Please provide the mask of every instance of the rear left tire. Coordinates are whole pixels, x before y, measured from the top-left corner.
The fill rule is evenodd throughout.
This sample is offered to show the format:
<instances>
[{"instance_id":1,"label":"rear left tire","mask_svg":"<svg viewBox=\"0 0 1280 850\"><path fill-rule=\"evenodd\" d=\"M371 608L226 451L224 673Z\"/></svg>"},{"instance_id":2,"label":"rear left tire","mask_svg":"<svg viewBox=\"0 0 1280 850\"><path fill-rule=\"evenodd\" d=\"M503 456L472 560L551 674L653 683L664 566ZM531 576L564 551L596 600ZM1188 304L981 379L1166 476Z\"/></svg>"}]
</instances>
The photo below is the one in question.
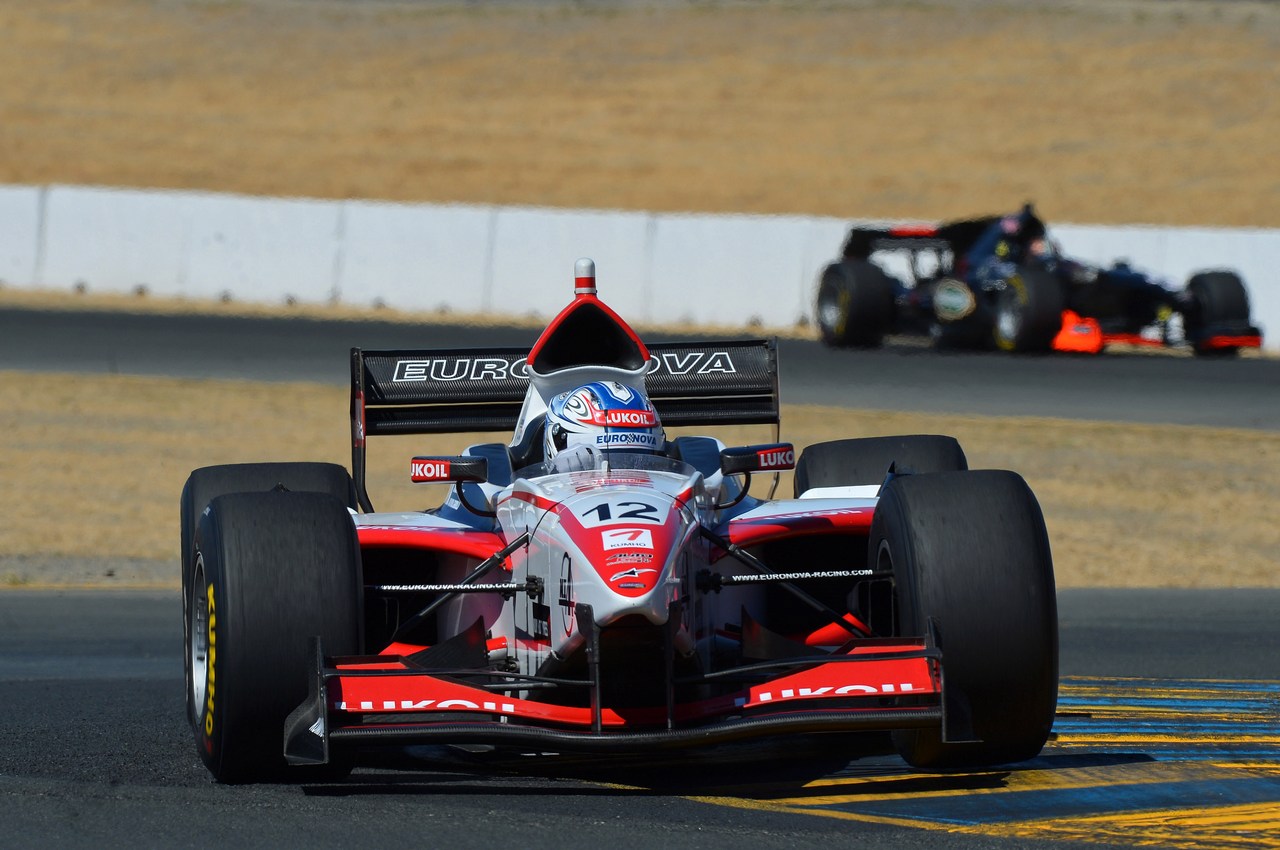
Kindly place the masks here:
<instances>
[{"instance_id":1,"label":"rear left tire","mask_svg":"<svg viewBox=\"0 0 1280 850\"><path fill-rule=\"evenodd\" d=\"M847 439L813 444L803 450L794 470L794 493L797 497L810 488L882 484L891 463L897 472L920 473L968 469L966 456L956 438L940 435L899 435L895 436Z\"/></svg>"},{"instance_id":2,"label":"rear left tire","mask_svg":"<svg viewBox=\"0 0 1280 850\"><path fill-rule=\"evenodd\" d=\"M866 260L846 259L826 266L821 276L815 306L817 324L822 341L829 346L874 348L880 346L884 336L893 325L895 306L895 282L881 268Z\"/></svg>"}]
</instances>

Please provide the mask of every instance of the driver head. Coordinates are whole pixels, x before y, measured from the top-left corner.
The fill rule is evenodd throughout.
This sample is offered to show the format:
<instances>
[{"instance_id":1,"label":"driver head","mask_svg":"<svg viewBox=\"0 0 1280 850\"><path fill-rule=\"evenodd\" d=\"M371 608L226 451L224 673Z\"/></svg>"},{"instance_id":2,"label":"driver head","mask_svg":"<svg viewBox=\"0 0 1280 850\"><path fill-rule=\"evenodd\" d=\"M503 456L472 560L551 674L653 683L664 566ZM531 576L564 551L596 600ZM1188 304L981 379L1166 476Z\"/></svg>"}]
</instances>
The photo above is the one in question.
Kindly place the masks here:
<instances>
[{"instance_id":1,"label":"driver head","mask_svg":"<svg viewBox=\"0 0 1280 850\"><path fill-rule=\"evenodd\" d=\"M660 453L665 445L665 434L658 416L648 398L640 390L615 382L600 381L588 384L554 396L548 406L544 436L544 459L549 461L562 451L580 446L587 446L597 451L623 451L633 453Z\"/></svg>"}]
</instances>

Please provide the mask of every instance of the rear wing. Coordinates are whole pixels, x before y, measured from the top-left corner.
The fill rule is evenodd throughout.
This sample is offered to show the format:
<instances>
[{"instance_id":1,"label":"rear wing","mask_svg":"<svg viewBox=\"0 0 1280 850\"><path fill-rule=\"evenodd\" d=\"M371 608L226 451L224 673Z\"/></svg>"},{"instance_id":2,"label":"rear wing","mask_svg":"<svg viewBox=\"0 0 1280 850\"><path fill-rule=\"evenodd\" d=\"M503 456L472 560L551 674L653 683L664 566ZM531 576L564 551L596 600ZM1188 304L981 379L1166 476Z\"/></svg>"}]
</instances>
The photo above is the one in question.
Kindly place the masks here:
<instances>
[{"instance_id":1,"label":"rear wing","mask_svg":"<svg viewBox=\"0 0 1280 850\"><path fill-rule=\"evenodd\" d=\"M361 506L370 511L365 481L366 440L370 436L515 430L529 386L525 348L418 350L367 350L351 349L351 386L352 472ZM753 339L747 340L648 344L653 366L645 380L650 397L665 426L757 424L780 425L780 414L776 339Z\"/></svg>"},{"instance_id":2,"label":"rear wing","mask_svg":"<svg viewBox=\"0 0 1280 850\"><path fill-rule=\"evenodd\" d=\"M867 260L874 252L901 250L912 252L929 251L949 251L956 255L963 255L990 225L1000 219L997 215L980 218L952 221L940 225L922 224L905 224L882 228L861 226L855 226L850 229L841 253L846 258Z\"/></svg>"},{"instance_id":3,"label":"rear wing","mask_svg":"<svg viewBox=\"0 0 1280 850\"><path fill-rule=\"evenodd\" d=\"M883 251L905 250L914 252L927 250L942 251L950 250L951 245L939 232L937 227L927 226L902 226L890 228L852 227L842 249L842 256L847 259L867 260L873 253Z\"/></svg>"}]
</instances>

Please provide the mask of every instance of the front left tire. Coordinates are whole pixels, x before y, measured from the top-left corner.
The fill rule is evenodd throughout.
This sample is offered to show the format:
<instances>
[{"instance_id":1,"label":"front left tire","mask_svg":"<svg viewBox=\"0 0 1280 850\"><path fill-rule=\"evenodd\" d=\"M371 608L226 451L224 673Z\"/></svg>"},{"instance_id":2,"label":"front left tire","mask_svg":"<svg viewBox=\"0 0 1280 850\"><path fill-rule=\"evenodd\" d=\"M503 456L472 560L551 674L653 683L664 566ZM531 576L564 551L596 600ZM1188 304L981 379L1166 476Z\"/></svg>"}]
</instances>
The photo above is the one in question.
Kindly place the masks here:
<instances>
[{"instance_id":1,"label":"front left tire","mask_svg":"<svg viewBox=\"0 0 1280 850\"><path fill-rule=\"evenodd\" d=\"M1196 355L1205 356L1234 357L1238 354L1238 346L1209 346L1207 338L1214 327L1249 327L1250 307L1247 291L1241 278L1234 272L1223 270L1199 272L1190 278L1186 290L1190 299L1190 307L1184 313L1185 331Z\"/></svg>"},{"instance_id":2,"label":"front left tire","mask_svg":"<svg viewBox=\"0 0 1280 850\"><path fill-rule=\"evenodd\" d=\"M870 530L868 563L892 573L900 635L935 635L942 655L941 664L949 740L937 728L893 732L894 744L905 761L916 767L986 766L1027 760L1039 754L1053 726L1058 682L1058 638L1055 588L1048 536L1038 502L1022 477L1004 470L977 470L904 476L893 479L882 490Z\"/></svg>"}]
</instances>

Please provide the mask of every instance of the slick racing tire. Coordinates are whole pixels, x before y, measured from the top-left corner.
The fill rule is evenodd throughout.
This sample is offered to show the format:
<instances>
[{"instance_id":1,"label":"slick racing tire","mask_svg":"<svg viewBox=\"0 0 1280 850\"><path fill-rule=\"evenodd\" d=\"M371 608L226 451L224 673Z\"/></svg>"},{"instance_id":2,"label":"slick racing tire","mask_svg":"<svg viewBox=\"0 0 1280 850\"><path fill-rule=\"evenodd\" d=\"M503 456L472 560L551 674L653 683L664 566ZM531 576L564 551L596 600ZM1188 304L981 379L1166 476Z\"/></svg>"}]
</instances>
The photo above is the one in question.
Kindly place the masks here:
<instances>
[{"instance_id":1,"label":"slick racing tire","mask_svg":"<svg viewBox=\"0 0 1280 850\"><path fill-rule=\"evenodd\" d=\"M893 733L894 746L909 764L919 767L982 766L1022 761L1038 755L1051 730L1056 706L1058 662L1056 599L1049 542L1041 510L1030 488L1018 474L999 469L904 476L892 480L881 493L869 536L869 563L893 572L901 634L934 635L941 653L945 722L950 740L943 741L941 729L904 730Z\"/></svg>"},{"instance_id":2,"label":"slick racing tire","mask_svg":"<svg viewBox=\"0 0 1280 850\"><path fill-rule=\"evenodd\" d=\"M968 469L967 459L958 441L954 437L938 435L903 435L899 436L847 439L813 444L803 450L794 471L794 492L797 497L809 489L823 487L882 484L891 463L897 473L920 473L963 470Z\"/></svg>"},{"instance_id":3,"label":"slick racing tire","mask_svg":"<svg viewBox=\"0 0 1280 850\"><path fill-rule=\"evenodd\" d=\"M822 273L815 304L816 319L822 341L831 347L878 347L894 321L895 299L895 282L882 269L869 261L848 259L828 265Z\"/></svg>"},{"instance_id":4,"label":"slick racing tire","mask_svg":"<svg viewBox=\"0 0 1280 850\"><path fill-rule=\"evenodd\" d=\"M240 492L264 492L279 486L289 490L328 493L353 509L357 506L354 482L345 468L337 464L312 462L280 462L276 463L250 463L212 466L197 469L192 472L184 486L180 499L181 529L181 578L184 603L184 632L189 613L192 544L200 516L209 502L217 496ZM187 694L192 694L191 683L187 682ZM189 713L195 709L188 703Z\"/></svg>"},{"instance_id":5,"label":"slick racing tire","mask_svg":"<svg viewBox=\"0 0 1280 850\"><path fill-rule=\"evenodd\" d=\"M1249 325L1250 307L1247 291L1241 278L1235 272L1220 270L1199 272L1189 279L1187 287L1191 306L1184 314L1185 333L1192 342L1194 353L1204 356L1234 356L1239 353L1236 347L1213 348L1201 343L1206 331L1214 325Z\"/></svg>"},{"instance_id":6,"label":"slick racing tire","mask_svg":"<svg viewBox=\"0 0 1280 850\"><path fill-rule=\"evenodd\" d=\"M194 536L186 660L193 712L189 715L199 756L218 782L235 783L314 777L315 773L287 772L283 751L285 719L306 697L316 661L309 653L311 637L318 636L325 655L357 655L361 648L362 577L359 547L352 518L343 502L327 494L275 490L257 493L236 493L215 498L201 517Z\"/></svg>"},{"instance_id":7,"label":"slick racing tire","mask_svg":"<svg viewBox=\"0 0 1280 850\"><path fill-rule=\"evenodd\" d=\"M996 298L994 324L992 329L994 345L1001 351L1022 353L1048 351L1061 328L1064 299L1060 283L1050 272L1040 268L1024 267L1011 276Z\"/></svg>"}]
</instances>

